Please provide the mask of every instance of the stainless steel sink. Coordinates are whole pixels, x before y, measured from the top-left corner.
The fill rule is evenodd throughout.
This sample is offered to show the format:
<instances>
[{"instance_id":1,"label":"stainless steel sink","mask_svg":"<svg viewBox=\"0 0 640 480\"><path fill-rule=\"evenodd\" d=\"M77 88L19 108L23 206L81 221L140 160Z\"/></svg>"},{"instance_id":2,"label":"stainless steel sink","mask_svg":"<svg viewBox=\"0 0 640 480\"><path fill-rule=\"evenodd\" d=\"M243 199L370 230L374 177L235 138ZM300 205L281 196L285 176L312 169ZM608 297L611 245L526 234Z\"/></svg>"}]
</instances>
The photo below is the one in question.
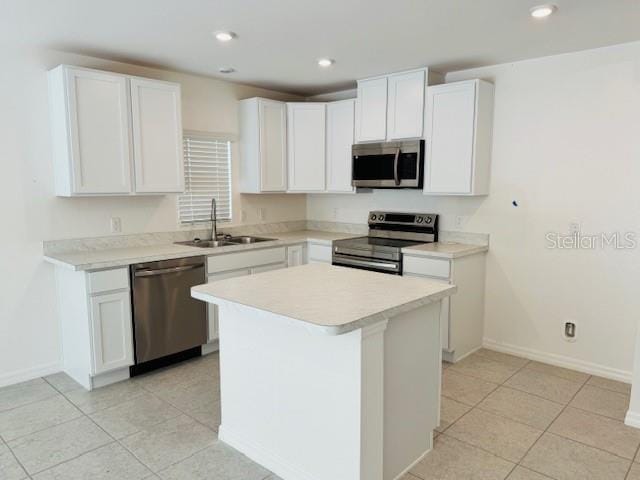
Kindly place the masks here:
<instances>
[{"instance_id":1,"label":"stainless steel sink","mask_svg":"<svg viewBox=\"0 0 640 480\"><path fill-rule=\"evenodd\" d=\"M188 241L174 242L177 244L190 246L204 248L212 248L233 245L237 245L237 243L232 243L228 241L218 240L219 241L209 240L205 240L193 239L195 240Z\"/></svg>"},{"instance_id":2,"label":"stainless steel sink","mask_svg":"<svg viewBox=\"0 0 640 480\"><path fill-rule=\"evenodd\" d=\"M276 240L271 238L256 237L250 236L238 236L234 237L226 237L226 241L237 244L250 244L262 242Z\"/></svg>"},{"instance_id":3,"label":"stainless steel sink","mask_svg":"<svg viewBox=\"0 0 640 480\"><path fill-rule=\"evenodd\" d=\"M211 248L243 244L250 244L275 240L271 238L256 237L250 236L236 236L234 237L224 237L224 239L215 241L213 240L204 240L196 239L188 241L174 242L177 244L190 246L204 248Z\"/></svg>"}]
</instances>

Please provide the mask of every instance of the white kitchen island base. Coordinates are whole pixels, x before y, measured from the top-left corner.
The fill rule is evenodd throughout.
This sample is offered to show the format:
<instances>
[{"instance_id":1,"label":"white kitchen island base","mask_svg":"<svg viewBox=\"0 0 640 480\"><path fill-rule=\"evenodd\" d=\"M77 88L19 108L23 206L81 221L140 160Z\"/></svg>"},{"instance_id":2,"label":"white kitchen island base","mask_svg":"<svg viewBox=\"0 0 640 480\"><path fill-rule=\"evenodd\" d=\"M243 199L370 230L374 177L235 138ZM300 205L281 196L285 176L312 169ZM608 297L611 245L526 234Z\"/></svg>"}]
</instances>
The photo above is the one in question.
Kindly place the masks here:
<instances>
[{"instance_id":1,"label":"white kitchen island base","mask_svg":"<svg viewBox=\"0 0 640 480\"><path fill-rule=\"evenodd\" d=\"M325 335L306 328L302 323L293 324L288 318L250 307L226 302L220 304L220 343L222 421L219 438L286 480L397 480L432 448L432 432L438 423L440 382L439 313L440 301L342 335Z\"/></svg>"},{"instance_id":2,"label":"white kitchen island base","mask_svg":"<svg viewBox=\"0 0 640 480\"><path fill-rule=\"evenodd\" d=\"M440 319L441 301L455 292L457 287L436 282L321 264L311 264L239 278L231 278L191 288L193 297L219 305L221 400L221 422L219 438L285 480L398 480L433 447L432 432L438 424L441 374Z\"/></svg>"}]
</instances>

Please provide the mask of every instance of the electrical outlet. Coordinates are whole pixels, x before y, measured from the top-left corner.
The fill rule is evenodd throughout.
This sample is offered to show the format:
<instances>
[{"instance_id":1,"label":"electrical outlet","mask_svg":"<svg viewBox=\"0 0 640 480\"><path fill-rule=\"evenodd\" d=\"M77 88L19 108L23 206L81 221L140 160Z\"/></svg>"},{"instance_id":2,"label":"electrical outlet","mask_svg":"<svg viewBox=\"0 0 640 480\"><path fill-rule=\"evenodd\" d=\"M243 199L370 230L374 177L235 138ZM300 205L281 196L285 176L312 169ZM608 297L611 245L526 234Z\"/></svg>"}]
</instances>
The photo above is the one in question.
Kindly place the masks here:
<instances>
[{"instance_id":1,"label":"electrical outlet","mask_svg":"<svg viewBox=\"0 0 640 480\"><path fill-rule=\"evenodd\" d=\"M455 219L455 228L458 229L462 229L466 223L468 218L467 216L456 216Z\"/></svg>"},{"instance_id":2,"label":"electrical outlet","mask_svg":"<svg viewBox=\"0 0 640 480\"><path fill-rule=\"evenodd\" d=\"M119 217L111 217L110 222L110 227L111 233L121 233L122 231L122 225L121 218Z\"/></svg>"},{"instance_id":3,"label":"electrical outlet","mask_svg":"<svg viewBox=\"0 0 640 480\"><path fill-rule=\"evenodd\" d=\"M567 319L563 324L563 336L564 340L571 343L576 342L577 338L577 325L575 321L571 319Z\"/></svg>"},{"instance_id":4,"label":"electrical outlet","mask_svg":"<svg viewBox=\"0 0 640 480\"><path fill-rule=\"evenodd\" d=\"M573 234L577 234L581 232L581 227L580 223L576 222L573 222L569 224L569 233L573 235Z\"/></svg>"},{"instance_id":5,"label":"electrical outlet","mask_svg":"<svg viewBox=\"0 0 640 480\"><path fill-rule=\"evenodd\" d=\"M339 208L334 208L333 211L333 220L337 220L339 215Z\"/></svg>"},{"instance_id":6,"label":"electrical outlet","mask_svg":"<svg viewBox=\"0 0 640 480\"><path fill-rule=\"evenodd\" d=\"M258 217L260 221L265 221L266 219L267 213L266 208L262 207L258 209Z\"/></svg>"}]
</instances>

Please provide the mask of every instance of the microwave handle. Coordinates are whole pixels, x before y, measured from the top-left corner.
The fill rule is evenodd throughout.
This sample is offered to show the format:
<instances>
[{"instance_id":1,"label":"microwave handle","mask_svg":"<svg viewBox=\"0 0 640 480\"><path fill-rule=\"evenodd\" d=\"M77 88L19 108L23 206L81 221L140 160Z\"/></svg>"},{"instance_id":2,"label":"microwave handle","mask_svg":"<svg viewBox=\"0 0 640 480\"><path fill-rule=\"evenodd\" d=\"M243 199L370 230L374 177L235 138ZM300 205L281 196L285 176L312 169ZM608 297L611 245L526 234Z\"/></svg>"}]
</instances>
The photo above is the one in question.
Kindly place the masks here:
<instances>
[{"instance_id":1,"label":"microwave handle","mask_svg":"<svg viewBox=\"0 0 640 480\"><path fill-rule=\"evenodd\" d=\"M398 168L400 152L401 152L400 148L397 148L396 151L394 159L394 179L396 186L400 185L400 181L399 177Z\"/></svg>"}]
</instances>

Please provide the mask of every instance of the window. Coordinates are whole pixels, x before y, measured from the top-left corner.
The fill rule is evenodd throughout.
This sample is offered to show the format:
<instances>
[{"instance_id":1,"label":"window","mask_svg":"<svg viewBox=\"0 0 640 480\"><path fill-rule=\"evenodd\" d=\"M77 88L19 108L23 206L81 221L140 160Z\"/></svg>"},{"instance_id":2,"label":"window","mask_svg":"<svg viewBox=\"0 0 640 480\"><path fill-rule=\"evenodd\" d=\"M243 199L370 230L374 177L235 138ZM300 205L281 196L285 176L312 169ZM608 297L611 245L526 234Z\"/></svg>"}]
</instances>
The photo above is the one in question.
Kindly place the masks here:
<instances>
[{"instance_id":1,"label":"window","mask_svg":"<svg viewBox=\"0 0 640 480\"><path fill-rule=\"evenodd\" d=\"M210 221L211 212L211 200L215 197L217 205L217 220L231 220L231 141L212 134L185 132L183 136L185 183L185 192L179 196L178 201L179 219L181 224L187 224Z\"/></svg>"}]
</instances>

